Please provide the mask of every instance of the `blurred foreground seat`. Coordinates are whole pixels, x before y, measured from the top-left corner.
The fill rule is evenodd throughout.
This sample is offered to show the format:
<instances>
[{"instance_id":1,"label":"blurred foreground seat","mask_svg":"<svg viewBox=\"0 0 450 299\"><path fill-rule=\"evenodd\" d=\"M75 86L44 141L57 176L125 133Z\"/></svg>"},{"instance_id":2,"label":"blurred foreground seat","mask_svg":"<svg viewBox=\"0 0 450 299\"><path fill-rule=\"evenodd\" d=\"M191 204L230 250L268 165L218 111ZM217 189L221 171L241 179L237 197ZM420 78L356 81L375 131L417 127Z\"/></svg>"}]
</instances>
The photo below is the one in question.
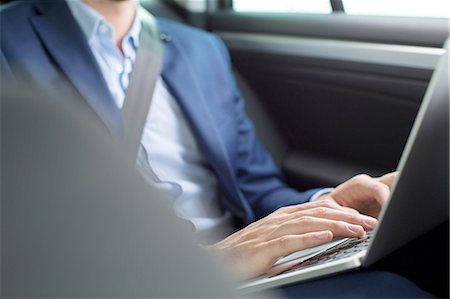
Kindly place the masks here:
<instances>
[{"instance_id":1,"label":"blurred foreground seat","mask_svg":"<svg viewBox=\"0 0 450 299\"><path fill-rule=\"evenodd\" d=\"M10 86L2 89L1 97L1 159L2 163L1 216L2 231L1 270L2 298L15 297L172 297L207 297L233 297L231 282L205 253L194 244L191 232L177 222L166 199L162 193L145 182L132 166L127 164L102 126L75 101L58 98L54 100L27 86Z\"/></svg>"}]
</instances>

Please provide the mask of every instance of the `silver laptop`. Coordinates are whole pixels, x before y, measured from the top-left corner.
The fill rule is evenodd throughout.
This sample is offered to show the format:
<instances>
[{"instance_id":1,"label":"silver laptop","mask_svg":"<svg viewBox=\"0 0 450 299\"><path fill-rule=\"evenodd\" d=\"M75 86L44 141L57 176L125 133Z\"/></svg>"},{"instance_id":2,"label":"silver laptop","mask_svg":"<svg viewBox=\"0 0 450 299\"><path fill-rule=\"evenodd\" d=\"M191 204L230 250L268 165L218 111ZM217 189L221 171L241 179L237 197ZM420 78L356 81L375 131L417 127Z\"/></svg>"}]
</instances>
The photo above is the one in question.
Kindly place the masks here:
<instances>
[{"instance_id":1,"label":"silver laptop","mask_svg":"<svg viewBox=\"0 0 450 299\"><path fill-rule=\"evenodd\" d=\"M446 52L442 56L433 74L410 134L398 166L399 175L394 183L389 201L381 211L377 228L363 239L353 238L335 240L327 244L295 253L281 259L274 266L265 276L244 283L237 288L243 293L258 291L355 269L369 266L380 259L447 220L449 211L449 73L449 40L445 45Z\"/></svg>"}]
</instances>

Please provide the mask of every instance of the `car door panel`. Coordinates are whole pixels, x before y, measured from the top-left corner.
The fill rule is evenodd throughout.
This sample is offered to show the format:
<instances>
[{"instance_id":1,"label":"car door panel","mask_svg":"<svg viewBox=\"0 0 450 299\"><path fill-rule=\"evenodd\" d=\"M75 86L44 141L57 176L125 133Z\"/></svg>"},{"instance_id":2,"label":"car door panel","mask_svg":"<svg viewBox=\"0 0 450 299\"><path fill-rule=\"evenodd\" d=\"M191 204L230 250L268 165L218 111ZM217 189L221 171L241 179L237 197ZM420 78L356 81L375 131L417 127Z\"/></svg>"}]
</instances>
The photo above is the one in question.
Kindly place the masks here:
<instances>
[{"instance_id":1,"label":"car door panel","mask_svg":"<svg viewBox=\"0 0 450 299\"><path fill-rule=\"evenodd\" d=\"M395 170L435 65L443 51L441 47L448 33L441 20L429 20L416 23L409 19L399 20L390 17L382 23L382 18L365 18L346 16L295 15L265 14L247 14L226 12L211 16L210 29L222 38L230 51L234 67L246 81L269 116L271 124L281 136L286 147L280 165L289 182L300 189L322 186L333 186L358 173L378 175ZM260 127L261 120L256 120L256 127ZM260 130L260 135L267 134Z\"/></svg>"}]
</instances>

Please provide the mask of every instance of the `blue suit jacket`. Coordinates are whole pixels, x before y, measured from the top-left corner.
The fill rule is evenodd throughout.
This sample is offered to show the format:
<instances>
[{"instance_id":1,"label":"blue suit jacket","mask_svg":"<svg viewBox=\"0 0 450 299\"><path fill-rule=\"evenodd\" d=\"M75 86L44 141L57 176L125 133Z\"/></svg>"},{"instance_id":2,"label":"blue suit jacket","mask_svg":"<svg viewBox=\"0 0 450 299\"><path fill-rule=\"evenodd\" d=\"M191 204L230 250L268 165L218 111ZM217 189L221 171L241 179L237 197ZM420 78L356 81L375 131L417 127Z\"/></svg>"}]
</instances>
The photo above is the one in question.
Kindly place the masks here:
<instances>
[{"instance_id":1,"label":"blue suit jacket","mask_svg":"<svg viewBox=\"0 0 450 299\"><path fill-rule=\"evenodd\" d=\"M253 126L244 111L244 103L233 78L227 51L221 41L213 35L190 27L166 20L159 19L160 31L173 39L164 45L164 59L162 77L184 112L189 122L201 149L219 179L225 199L223 204L246 224L266 215L280 207L304 202L308 200L317 189L300 192L289 187L284 183L280 173L266 150L257 139ZM1 50L0 63L3 74L7 73L13 76L24 75L46 90L62 90L69 93L78 93L113 133L121 130L122 122L120 111L114 102L86 40L64 1L25 1L6 6L1 12Z\"/></svg>"}]
</instances>

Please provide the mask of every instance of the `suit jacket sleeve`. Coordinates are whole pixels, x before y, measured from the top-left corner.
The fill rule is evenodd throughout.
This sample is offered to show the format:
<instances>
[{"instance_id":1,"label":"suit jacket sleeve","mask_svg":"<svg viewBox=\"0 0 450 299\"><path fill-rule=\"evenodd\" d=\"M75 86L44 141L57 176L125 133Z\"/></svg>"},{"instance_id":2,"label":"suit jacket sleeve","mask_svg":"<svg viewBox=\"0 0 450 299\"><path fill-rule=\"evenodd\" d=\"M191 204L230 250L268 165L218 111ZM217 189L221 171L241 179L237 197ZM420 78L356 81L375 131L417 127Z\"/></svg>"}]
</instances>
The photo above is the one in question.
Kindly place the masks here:
<instances>
[{"instance_id":1,"label":"suit jacket sleeve","mask_svg":"<svg viewBox=\"0 0 450 299\"><path fill-rule=\"evenodd\" d=\"M256 218L260 218L272 212L281 207L289 205L300 204L309 201L312 195L321 189L313 189L301 192L290 187L285 183L281 174L270 155L258 139L253 124L245 113L244 101L233 77L228 53L222 42L218 38L218 45L222 54L228 65L230 81L232 83L234 102L238 123L238 136L237 161L235 161L236 169L235 169L239 187L245 198L251 206Z\"/></svg>"}]
</instances>

